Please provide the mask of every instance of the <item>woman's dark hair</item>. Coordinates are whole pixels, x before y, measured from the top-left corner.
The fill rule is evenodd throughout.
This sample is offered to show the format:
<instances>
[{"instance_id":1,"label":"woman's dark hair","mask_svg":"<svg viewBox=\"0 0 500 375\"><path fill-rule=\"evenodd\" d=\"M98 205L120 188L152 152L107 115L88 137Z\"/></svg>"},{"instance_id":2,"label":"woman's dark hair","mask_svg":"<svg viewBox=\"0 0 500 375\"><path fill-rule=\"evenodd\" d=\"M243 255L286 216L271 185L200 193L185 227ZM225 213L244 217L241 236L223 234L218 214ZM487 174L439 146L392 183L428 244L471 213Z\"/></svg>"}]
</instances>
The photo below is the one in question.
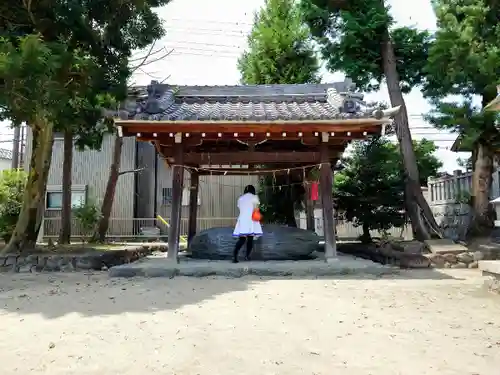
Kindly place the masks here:
<instances>
[{"instance_id":1,"label":"woman's dark hair","mask_svg":"<svg viewBox=\"0 0 500 375\"><path fill-rule=\"evenodd\" d=\"M250 193L254 195L256 195L256 191L254 186L252 185L247 185L244 189L244 194Z\"/></svg>"}]
</instances>

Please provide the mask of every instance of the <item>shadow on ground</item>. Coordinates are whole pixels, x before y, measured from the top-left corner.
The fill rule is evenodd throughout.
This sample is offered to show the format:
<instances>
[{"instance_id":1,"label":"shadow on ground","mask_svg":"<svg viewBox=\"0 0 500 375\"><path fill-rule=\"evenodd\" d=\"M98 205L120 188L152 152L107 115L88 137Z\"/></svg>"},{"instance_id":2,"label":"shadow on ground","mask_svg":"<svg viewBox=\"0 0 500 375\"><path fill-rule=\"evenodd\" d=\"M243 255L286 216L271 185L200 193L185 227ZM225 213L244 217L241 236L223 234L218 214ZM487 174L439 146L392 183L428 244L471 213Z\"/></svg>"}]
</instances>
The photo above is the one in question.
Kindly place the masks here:
<instances>
[{"instance_id":1,"label":"shadow on ground","mask_svg":"<svg viewBox=\"0 0 500 375\"><path fill-rule=\"evenodd\" d=\"M432 287L457 282L478 274L470 270L445 271L430 269L405 270L394 268L388 273L380 275L360 272L333 276L258 276L252 275L234 278L211 276L200 278L191 277L159 278L109 278L107 272L41 273L8 273L0 274L0 315L11 314L38 314L47 319L56 319L69 314L78 314L83 317L118 315L129 313L164 311L169 310L174 311L189 305L201 305L208 300L219 298L230 298L237 293L248 293L249 298L255 298L253 289L262 283L273 283L279 286L283 283L295 283L300 288L302 283L318 282L323 284L325 288L332 287L366 292L389 285L404 288L407 284L414 289L416 284L411 280L422 280L418 284L418 288Z\"/></svg>"},{"instance_id":2,"label":"shadow on ground","mask_svg":"<svg viewBox=\"0 0 500 375\"><path fill-rule=\"evenodd\" d=\"M220 296L249 291L257 284L269 282L284 283L299 283L315 280L326 285L343 285L347 288L366 288L366 293L370 293L370 289L379 287L378 283L405 283L409 280L423 280L423 285L433 285L459 279L447 273L429 269L425 270L402 270L397 274L377 276L369 275L345 275L334 277L263 277L249 276L238 278L208 277L202 278L185 277L167 278L148 278L110 279L105 271L90 274L80 273L24 274L0 274L0 316L6 313L25 314L41 314L44 318L53 319L69 314L76 313L85 316L101 316L140 312L151 312L163 310L176 310L187 305L195 305ZM465 276L471 270L463 270Z\"/></svg>"}]
</instances>

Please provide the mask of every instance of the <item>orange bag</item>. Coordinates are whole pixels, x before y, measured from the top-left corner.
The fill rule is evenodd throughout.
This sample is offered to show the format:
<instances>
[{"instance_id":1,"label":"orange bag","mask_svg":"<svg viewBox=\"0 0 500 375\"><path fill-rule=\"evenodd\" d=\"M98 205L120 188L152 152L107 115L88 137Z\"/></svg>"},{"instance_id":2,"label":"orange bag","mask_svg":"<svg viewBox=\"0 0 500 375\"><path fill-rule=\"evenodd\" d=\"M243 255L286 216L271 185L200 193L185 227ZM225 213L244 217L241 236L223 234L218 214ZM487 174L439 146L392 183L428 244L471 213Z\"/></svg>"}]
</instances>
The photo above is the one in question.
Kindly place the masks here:
<instances>
[{"instance_id":1,"label":"orange bag","mask_svg":"<svg viewBox=\"0 0 500 375\"><path fill-rule=\"evenodd\" d=\"M260 222L262 218L262 216L260 212L259 208L255 208L252 213L252 220L258 222Z\"/></svg>"}]
</instances>

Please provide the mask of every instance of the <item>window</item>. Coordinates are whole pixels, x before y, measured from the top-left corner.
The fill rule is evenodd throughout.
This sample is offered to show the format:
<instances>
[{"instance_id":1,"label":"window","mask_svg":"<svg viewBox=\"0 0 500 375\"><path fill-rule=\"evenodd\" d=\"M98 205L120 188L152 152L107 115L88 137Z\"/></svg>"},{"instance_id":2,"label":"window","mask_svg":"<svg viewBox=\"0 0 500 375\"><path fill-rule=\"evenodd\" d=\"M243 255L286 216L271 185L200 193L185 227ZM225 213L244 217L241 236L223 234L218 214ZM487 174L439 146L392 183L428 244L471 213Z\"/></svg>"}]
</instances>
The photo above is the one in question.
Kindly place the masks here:
<instances>
[{"instance_id":1,"label":"window","mask_svg":"<svg viewBox=\"0 0 500 375\"><path fill-rule=\"evenodd\" d=\"M49 210L60 210L62 207L62 186L53 186L47 188L46 199L46 208ZM85 186L78 186L72 189L71 198L71 203L73 208L78 207L86 203L86 190Z\"/></svg>"},{"instance_id":2,"label":"window","mask_svg":"<svg viewBox=\"0 0 500 375\"><path fill-rule=\"evenodd\" d=\"M168 188L163 188L162 191L162 204L166 205L172 203L172 188L170 187Z\"/></svg>"}]
</instances>

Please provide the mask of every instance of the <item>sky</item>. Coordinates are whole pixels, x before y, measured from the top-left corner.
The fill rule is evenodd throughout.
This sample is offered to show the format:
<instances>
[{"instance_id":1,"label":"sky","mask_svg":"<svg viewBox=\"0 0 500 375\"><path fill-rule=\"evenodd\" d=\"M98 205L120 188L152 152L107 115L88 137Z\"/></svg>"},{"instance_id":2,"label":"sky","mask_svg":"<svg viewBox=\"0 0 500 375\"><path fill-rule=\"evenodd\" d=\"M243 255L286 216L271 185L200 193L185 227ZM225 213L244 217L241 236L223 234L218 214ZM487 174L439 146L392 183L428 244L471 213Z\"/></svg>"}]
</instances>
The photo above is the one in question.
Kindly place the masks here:
<instances>
[{"instance_id":1,"label":"sky","mask_svg":"<svg viewBox=\"0 0 500 375\"><path fill-rule=\"evenodd\" d=\"M238 58L247 46L247 37L252 25L253 15L263 4L265 0L247 0L243 2L231 0L173 0L166 6L158 9L159 16L165 21L167 35L154 46L173 51L169 56L146 66L141 70L136 71L132 79L134 84L145 85L154 79L176 85L233 85L239 83L240 75L237 66ZM467 153L453 153L449 149L457 135L434 129L422 119L421 115L427 113L431 108L417 89L405 96L406 103L410 117L410 127L414 139L426 138L434 141L439 148L435 154L443 163L442 170L450 172L459 168L456 161L460 157L469 157ZM411 25L423 29L434 30L436 26L434 14L429 0L400 1L388 0L392 8L391 13L399 25ZM7 123L0 123L0 147L9 149L12 132ZM364 98L370 101L390 102L385 86L380 92L367 94ZM340 81L345 77L339 73L331 73L324 71L322 75L324 83Z\"/></svg>"}]
</instances>

